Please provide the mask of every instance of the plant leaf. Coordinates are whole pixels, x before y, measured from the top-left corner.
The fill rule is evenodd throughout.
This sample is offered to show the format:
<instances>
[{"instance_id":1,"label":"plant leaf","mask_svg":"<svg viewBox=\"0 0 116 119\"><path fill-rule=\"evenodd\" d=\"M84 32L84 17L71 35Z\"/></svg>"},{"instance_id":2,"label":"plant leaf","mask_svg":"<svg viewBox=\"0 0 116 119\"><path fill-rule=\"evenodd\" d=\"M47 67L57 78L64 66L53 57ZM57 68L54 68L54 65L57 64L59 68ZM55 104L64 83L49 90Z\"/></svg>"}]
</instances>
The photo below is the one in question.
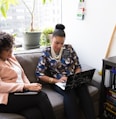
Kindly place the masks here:
<instances>
[{"instance_id":1,"label":"plant leaf","mask_svg":"<svg viewBox=\"0 0 116 119\"><path fill-rule=\"evenodd\" d=\"M6 18L7 14L6 16L6 10L3 5L2 7L1 5L0 9L2 16Z\"/></svg>"},{"instance_id":2,"label":"plant leaf","mask_svg":"<svg viewBox=\"0 0 116 119\"><path fill-rule=\"evenodd\" d=\"M42 0L42 3L45 4L47 0ZM48 0L51 2L53 0Z\"/></svg>"},{"instance_id":3,"label":"plant leaf","mask_svg":"<svg viewBox=\"0 0 116 119\"><path fill-rule=\"evenodd\" d=\"M9 9L10 5L17 5L18 4L18 0L0 0L0 11L2 15L2 16L6 18L7 16L7 12Z\"/></svg>"},{"instance_id":4,"label":"plant leaf","mask_svg":"<svg viewBox=\"0 0 116 119\"><path fill-rule=\"evenodd\" d=\"M12 4L13 5L17 5L18 4L18 0L7 0L9 5Z\"/></svg>"},{"instance_id":5,"label":"plant leaf","mask_svg":"<svg viewBox=\"0 0 116 119\"><path fill-rule=\"evenodd\" d=\"M45 4L46 0L42 0L42 3Z\"/></svg>"}]
</instances>

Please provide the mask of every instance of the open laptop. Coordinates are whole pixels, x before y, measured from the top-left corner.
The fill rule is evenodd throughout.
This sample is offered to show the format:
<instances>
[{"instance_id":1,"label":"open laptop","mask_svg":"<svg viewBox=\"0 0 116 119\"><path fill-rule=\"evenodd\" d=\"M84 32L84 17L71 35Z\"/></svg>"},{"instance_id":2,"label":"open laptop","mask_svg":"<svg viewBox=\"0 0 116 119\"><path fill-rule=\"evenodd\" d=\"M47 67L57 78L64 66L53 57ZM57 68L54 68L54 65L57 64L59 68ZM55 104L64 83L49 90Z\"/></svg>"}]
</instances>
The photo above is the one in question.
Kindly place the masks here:
<instances>
[{"instance_id":1,"label":"open laptop","mask_svg":"<svg viewBox=\"0 0 116 119\"><path fill-rule=\"evenodd\" d=\"M94 68L91 68L83 70L82 71L76 74L75 74L68 76L67 82L61 83L57 83L55 84L61 88L61 89L65 90L69 90L74 88L78 86L80 86L84 83L88 83L91 82L92 79L94 74L95 70Z\"/></svg>"}]
</instances>

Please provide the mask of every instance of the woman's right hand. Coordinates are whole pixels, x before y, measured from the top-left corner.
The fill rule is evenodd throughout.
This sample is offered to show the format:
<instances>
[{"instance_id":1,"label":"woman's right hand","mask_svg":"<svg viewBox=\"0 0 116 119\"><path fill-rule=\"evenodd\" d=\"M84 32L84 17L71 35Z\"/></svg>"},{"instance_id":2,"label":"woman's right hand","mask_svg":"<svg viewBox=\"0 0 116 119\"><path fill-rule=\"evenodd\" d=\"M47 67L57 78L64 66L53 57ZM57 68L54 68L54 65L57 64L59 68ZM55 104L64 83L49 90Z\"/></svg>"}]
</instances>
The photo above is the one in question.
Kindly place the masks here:
<instances>
[{"instance_id":1,"label":"woman's right hand","mask_svg":"<svg viewBox=\"0 0 116 119\"><path fill-rule=\"evenodd\" d=\"M59 80L56 81L61 82L66 82L67 81L67 77L66 76L62 76Z\"/></svg>"},{"instance_id":2,"label":"woman's right hand","mask_svg":"<svg viewBox=\"0 0 116 119\"><path fill-rule=\"evenodd\" d=\"M39 83L31 83L29 84L24 84L24 90L34 91L38 91L38 92L42 89L42 85Z\"/></svg>"}]
</instances>

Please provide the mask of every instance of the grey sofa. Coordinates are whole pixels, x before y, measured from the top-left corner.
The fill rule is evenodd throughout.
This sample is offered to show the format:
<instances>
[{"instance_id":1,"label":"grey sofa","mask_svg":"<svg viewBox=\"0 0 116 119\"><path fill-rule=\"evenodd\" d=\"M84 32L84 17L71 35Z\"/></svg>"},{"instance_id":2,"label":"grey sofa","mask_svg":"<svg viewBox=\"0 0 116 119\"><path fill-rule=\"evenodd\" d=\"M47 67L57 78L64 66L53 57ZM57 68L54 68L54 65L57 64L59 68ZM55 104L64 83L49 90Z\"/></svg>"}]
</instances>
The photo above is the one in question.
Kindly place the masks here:
<instances>
[{"instance_id":1,"label":"grey sofa","mask_svg":"<svg viewBox=\"0 0 116 119\"><path fill-rule=\"evenodd\" d=\"M19 62L22 66L27 76L31 82L36 82L37 80L36 81L35 71L37 64L39 55L40 56L41 56L41 52L30 52L26 53L21 53L15 54L17 59L18 59ZM64 114L63 103L63 97L59 94L51 89L49 85L44 85L43 83L43 88L42 90L46 92L49 98L52 105L57 119L66 119ZM90 94L92 97L94 104L96 115L96 119L97 119L97 118L99 114L99 100L100 88L101 76L99 75L98 74L97 70L94 74L93 79L91 83L88 87ZM22 116L17 114L1 113L0 114L0 119L26 119ZM82 119L84 119L83 114L82 115ZM80 113L82 113L81 110Z\"/></svg>"}]
</instances>

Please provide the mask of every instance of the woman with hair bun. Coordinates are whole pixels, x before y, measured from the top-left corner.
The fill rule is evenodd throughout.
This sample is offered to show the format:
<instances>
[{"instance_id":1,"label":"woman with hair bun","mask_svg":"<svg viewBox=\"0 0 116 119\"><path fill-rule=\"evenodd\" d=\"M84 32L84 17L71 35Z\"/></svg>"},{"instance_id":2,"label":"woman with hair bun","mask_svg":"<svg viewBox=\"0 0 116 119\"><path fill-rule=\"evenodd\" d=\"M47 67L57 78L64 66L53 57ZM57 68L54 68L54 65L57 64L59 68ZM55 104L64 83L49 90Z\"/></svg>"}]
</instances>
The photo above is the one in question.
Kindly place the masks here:
<instances>
[{"instance_id":1,"label":"woman with hair bun","mask_svg":"<svg viewBox=\"0 0 116 119\"><path fill-rule=\"evenodd\" d=\"M54 83L62 82L66 82L68 76L73 74L78 73L81 71L81 66L79 62L79 59L76 53L72 47L73 46L64 44L65 40L65 31L64 33L65 26L62 24L57 24L55 27L55 29L52 36L51 46L46 48L43 52L42 56L39 59L39 60L36 71L36 76L41 80L47 83L51 84L51 85L54 90L64 96L64 109L66 116L67 119L80 119L79 112L79 106L80 103L80 106L82 109L86 119L95 119L94 107L93 106L92 100L88 91L87 85L85 84L84 84L80 87L75 88L71 90L66 90L68 91L63 90ZM77 98L79 99L79 103L77 103ZM45 73L49 71L49 75Z\"/></svg>"}]
</instances>

